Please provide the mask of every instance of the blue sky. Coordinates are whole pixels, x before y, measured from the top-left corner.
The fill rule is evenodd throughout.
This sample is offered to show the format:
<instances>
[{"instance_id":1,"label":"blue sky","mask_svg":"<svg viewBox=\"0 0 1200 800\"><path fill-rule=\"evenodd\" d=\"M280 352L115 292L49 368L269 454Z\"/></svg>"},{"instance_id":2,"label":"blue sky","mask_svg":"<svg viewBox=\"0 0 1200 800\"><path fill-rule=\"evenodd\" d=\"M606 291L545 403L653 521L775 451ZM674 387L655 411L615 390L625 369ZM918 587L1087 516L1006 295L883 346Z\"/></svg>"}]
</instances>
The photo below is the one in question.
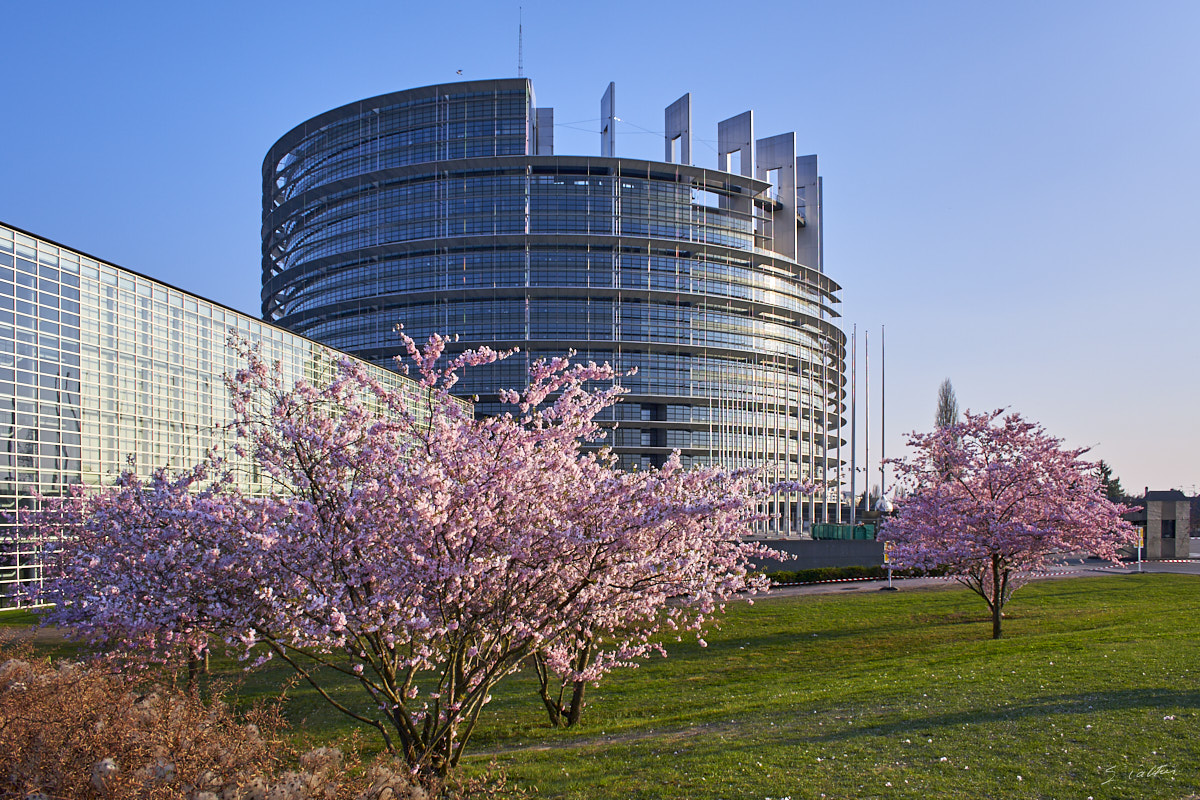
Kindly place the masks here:
<instances>
[{"instance_id":1,"label":"blue sky","mask_svg":"<svg viewBox=\"0 0 1200 800\"><path fill-rule=\"evenodd\" d=\"M1110 462L1128 489L1200 485L1196 301L1200 296L1200 4L1192 2L830 3L571 3L524 0L524 66L542 106L555 106L559 153L598 153L598 99L610 80L617 83L618 154L661 159L662 108L692 91L696 163L715 165L715 123L753 107L759 136L796 130L801 154L818 153L825 182L826 271L843 285L843 323L872 332L872 459L879 457L878 332L887 325L888 455L900 453L903 432L931 427L938 383L950 376L964 408L1013 408ZM255 314L259 306L261 161L270 144L294 125L329 108L377 93L453 80L516 74L518 3L14 3L5 3L0 65L5 122L0 128L0 220Z\"/></svg>"}]
</instances>

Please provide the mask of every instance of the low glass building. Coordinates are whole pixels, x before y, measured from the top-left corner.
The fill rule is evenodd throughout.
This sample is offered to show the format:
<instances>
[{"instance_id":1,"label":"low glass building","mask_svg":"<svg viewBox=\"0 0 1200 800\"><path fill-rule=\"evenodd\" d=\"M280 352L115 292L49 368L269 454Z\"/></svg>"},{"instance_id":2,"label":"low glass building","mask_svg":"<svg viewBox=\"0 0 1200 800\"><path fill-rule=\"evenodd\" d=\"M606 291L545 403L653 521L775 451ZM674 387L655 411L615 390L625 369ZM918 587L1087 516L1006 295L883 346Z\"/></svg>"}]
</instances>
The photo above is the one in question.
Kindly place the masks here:
<instances>
[{"instance_id":1,"label":"low glass building","mask_svg":"<svg viewBox=\"0 0 1200 800\"><path fill-rule=\"evenodd\" d=\"M231 409L222 376L242 366L227 342L231 333L259 345L265 357L279 361L287 379L320 382L332 377L341 354L303 337L154 280L11 227L0 225L0 512L0 608L22 604L22 590L42 579L35 552L17 535L24 516L36 505L35 495L58 495L70 484L100 485L111 482L131 461L142 474L161 466L185 468L200 462L210 447L223 441ZM387 384L416 391L413 382L389 370L371 367ZM250 472L240 472L248 490L255 490Z\"/></svg>"},{"instance_id":2,"label":"low glass building","mask_svg":"<svg viewBox=\"0 0 1200 800\"><path fill-rule=\"evenodd\" d=\"M468 374L455 390L477 398L480 414L498 411L497 389L523 386L528 360L577 350L580 358L608 362L637 374L622 380L630 394L613 412L616 452L627 469L659 464L678 448L685 462L761 468L768 479L835 480L840 458L846 338L836 323L839 286L823 272L821 233L821 185L815 156L796 156L795 133L756 139L752 111L718 124L718 162L710 168L692 164L691 95L678 98L664 112L664 161L617 158L614 85L600 99L600 155L555 155L552 109L536 107L531 81L521 78L429 86L373 97L323 113L289 131L269 151L263 165L263 317L285 327L386 367L398 349L393 329L398 322L419 341L432 332L460 335L457 347L521 347L523 356ZM773 508L766 533L797 535L809 521L833 520L841 509L813 497Z\"/></svg>"}]
</instances>

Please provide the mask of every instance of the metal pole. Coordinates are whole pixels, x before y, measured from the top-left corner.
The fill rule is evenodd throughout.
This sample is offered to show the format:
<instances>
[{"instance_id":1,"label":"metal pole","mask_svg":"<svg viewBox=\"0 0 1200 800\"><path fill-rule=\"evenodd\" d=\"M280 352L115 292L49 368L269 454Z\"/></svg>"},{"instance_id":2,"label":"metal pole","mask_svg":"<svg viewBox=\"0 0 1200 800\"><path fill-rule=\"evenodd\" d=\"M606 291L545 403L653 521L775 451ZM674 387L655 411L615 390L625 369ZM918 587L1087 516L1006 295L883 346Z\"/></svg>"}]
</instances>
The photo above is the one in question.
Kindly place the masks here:
<instances>
[{"instance_id":1,"label":"metal pole","mask_svg":"<svg viewBox=\"0 0 1200 800\"><path fill-rule=\"evenodd\" d=\"M856 324L852 328L851 349L851 475L850 479L851 501L850 523L852 527L856 522L857 513L856 500L856 469L857 439L856 435L857 425L856 402Z\"/></svg>"},{"instance_id":2,"label":"metal pole","mask_svg":"<svg viewBox=\"0 0 1200 800\"><path fill-rule=\"evenodd\" d=\"M886 326L881 326L881 353L880 357L881 405L881 464L880 468L881 474L881 501L886 495L886 337Z\"/></svg>"},{"instance_id":3,"label":"metal pole","mask_svg":"<svg viewBox=\"0 0 1200 800\"><path fill-rule=\"evenodd\" d=\"M1148 517L1146 525L1139 530L1139 538L1137 551L1138 565L1138 573L1142 572L1143 549L1146 542L1146 534L1148 530ZM1147 485L1144 489L1143 498L1148 499L1149 490ZM1144 500L1143 505L1148 507L1148 503Z\"/></svg>"},{"instance_id":4,"label":"metal pole","mask_svg":"<svg viewBox=\"0 0 1200 800\"><path fill-rule=\"evenodd\" d=\"M829 429L828 420L828 340L822 337L820 346L821 352L821 389L820 393L821 401L821 433L822 455L821 483L820 490L822 494L822 523L826 524L830 523L829 514L828 492L829 450L828 433Z\"/></svg>"},{"instance_id":5,"label":"metal pole","mask_svg":"<svg viewBox=\"0 0 1200 800\"><path fill-rule=\"evenodd\" d=\"M841 369L837 368L839 364L835 350L834 362L836 374L835 378L837 385L834 392L835 400L837 436L836 445L837 493L836 499L837 509L837 521L839 525L843 523L842 490L843 485L842 438L842 428L844 420L844 411L843 402L844 392L842 388L841 379L844 375L844 350L840 361Z\"/></svg>"},{"instance_id":6,"label":"metal pole","mask_svg":"<svg viewBox=\"0 0 1200 800\"><path fill-rule=\"evenodd\" d=\"M897 591L893 584L893 566L891 560L892 542L884 542L884 561L887 571L887 586L881 587L880 591Z\"/></svg>"}]
</instances>

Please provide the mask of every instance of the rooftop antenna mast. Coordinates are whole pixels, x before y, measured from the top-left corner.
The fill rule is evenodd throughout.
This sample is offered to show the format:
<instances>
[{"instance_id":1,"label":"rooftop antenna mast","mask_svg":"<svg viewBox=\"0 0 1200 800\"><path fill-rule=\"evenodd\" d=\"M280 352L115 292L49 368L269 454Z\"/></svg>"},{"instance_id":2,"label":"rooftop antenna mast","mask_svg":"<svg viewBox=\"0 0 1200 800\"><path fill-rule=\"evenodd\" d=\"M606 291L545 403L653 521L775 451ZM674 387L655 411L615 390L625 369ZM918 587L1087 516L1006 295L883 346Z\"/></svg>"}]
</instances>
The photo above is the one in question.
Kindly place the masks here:
<instances>
[{"instance_id":1,"label":"rooftop antenna mast","mask_svg":"<svg viewBox=\"0 0 1200 800\"><path fill-rule=\"evenodd\" d=\"M519 6L519 23L518 46L518 77L523 77L523 7Z\"/></svg>"}]
</instances>

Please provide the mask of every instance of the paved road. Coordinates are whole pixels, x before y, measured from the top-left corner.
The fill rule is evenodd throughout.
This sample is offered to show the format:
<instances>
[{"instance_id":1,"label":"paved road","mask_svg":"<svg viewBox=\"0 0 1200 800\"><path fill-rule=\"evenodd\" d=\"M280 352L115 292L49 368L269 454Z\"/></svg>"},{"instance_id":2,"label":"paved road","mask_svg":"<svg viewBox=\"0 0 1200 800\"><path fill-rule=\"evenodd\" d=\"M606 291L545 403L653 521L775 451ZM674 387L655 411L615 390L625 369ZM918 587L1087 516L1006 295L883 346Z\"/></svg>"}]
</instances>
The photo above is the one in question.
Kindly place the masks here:
<instances>
[{"instance_id":1,"label":"paved road","mask_svg":"<svg viewBox=\"0 0 1200 800\"><path fill-rule=\"evenodd\" d=\"M1070 557L1047 569L1037 580L1095 577L1138 573L1137 563L1113 567L1108 562ZM878 591L888 584L886 580L862 580L775 587L769 592L768 597L820 594L824 595L854 592ZM1143 562L1141 572L1161 572L1200 575L1200 560L1197 556L1197 539L1192 539L1194 561L1184 562ZM923 590L959 586L956 580L941 578L906 578L893 580L893 586L900 591Z\"/></svg>"}]
</instances>

